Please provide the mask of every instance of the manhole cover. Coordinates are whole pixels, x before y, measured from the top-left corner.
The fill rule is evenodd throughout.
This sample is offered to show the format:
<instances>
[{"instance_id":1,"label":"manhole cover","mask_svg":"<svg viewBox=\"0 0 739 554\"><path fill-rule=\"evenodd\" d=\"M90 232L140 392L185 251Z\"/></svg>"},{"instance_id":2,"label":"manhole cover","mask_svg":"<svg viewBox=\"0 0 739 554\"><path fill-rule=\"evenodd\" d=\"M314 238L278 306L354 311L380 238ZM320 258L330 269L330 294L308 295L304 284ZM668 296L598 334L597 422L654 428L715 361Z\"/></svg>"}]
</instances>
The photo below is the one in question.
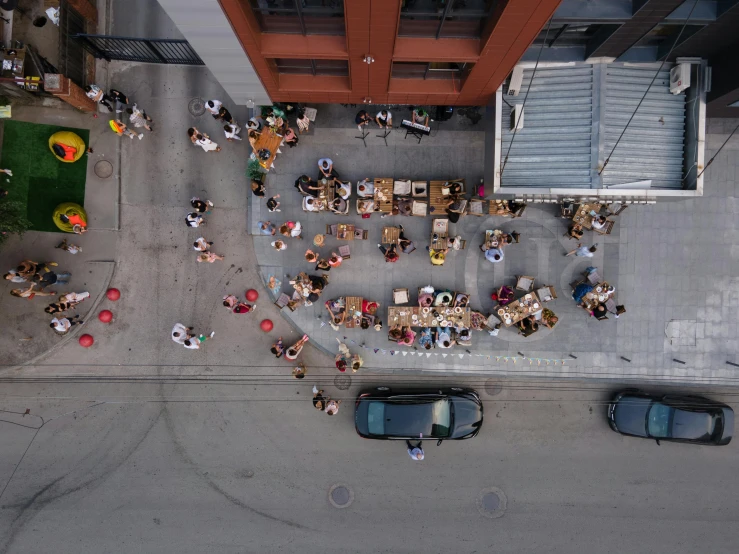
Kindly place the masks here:
<instances>
[{"instance_id":1,"label":"manhole cover","mask_svg":"<svg viewBox=\"0 0 739 554\"><path fill-rule=\"evenodd\" d=\"M205 101L200 98L194 98L189 102L188 109L190 113L194 116L202 116L205 112Z\"/></svg>"},{"instance_id":2,"label":"manhole cover","mask_svg":"<svg viewBox=\"0 0 739 554\"><path fill-rule=\"evenodd\" d=\"M483 516L491 518L498 518L503 516L505 512L507 504L507 500L505 495L499 488L490 488L482 491L482 492L478 500L478 509Z\"/></svg>"},{"instance_id":3,"label":"manhole cover","mask_svg":"<svg viewBox=\"0 0 739 554\"><path fill-rule=\"evenodd\" d=\"M110 177L113 173L113 167L112 163L106 160L100 160L95 164L94 169L95 174L100 178L104 179Z\"/></svg>"},{"instance_id":4,"label":"manhole cover","mask_svg":"<svg viewBox=\"0 0 739 554\"><path fill-rule=\"evenodd\" d=\"M342 509L350 506L354 498L354 493L346 484L334 484L329 491L329 501L335 508Z\"/></svg>"},{"instance_id":5,"label":"manhole cover","mask_svg":"<svg viewBox=\"0 0 739 554\"><path fill-rule=\"evenodd\" d=\"M336 376L334 380L335 386L340 390L347 390L351 385L351 376L341 374Z\"/></svg>"},{"instance_id":6,"label":"manhole cover","mask_svg":"<svg viewBox=\"0 0 739 554\"><path fill-rule=\"evenodd\" d=\"M495 396L499 394L502 390L502 386L500 382L494 379L488 379L485 383L485 392L491 396Z\"/></svg>"}]
</instances>

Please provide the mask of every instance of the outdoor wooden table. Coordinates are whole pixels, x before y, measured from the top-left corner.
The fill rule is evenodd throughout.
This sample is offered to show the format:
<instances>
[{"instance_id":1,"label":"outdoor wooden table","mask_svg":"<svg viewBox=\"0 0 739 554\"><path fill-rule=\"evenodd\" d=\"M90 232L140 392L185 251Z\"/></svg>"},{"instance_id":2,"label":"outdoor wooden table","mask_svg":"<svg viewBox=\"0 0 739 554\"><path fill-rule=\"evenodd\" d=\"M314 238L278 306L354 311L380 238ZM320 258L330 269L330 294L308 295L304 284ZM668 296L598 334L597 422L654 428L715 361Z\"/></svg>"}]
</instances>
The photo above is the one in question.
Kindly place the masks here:
<instances>
[{"instance_id":1,"label":"outdoor wooden table","mask_svg":"<svg viewBox=\"0 0 739 554\"><path fill-rule=\"evenodd\" d=\"M391 213L393 206L393 179L387 178L378 178L374 180L374 185L375 189L374 194L375 205L377 210L383 213Z\"/></svg>"},{"instance_id":2,"label":"outdoor wooden table","mask_svg":"<svg viewBox=\"0 0 739 554\"><path fill-rule=\"evenodd\" d=\"M489 215L496 215L505 217L509 217L513 215L509 208L507 200L489 200Z\"/></svg>"},{"instance_id":3,"label":"outdoor wooden table","mask_svg":"<svg viewBox=\"0 0 739 554\"><path fill-rule=\"evenodd\" d=\"M592 230L592 224L593 216L589 213L593 211L598 215L603 205L599 203L594 203L592 204L581 204L572 218L573 222L580 224L587 229Z\"/></svg>"},{"instance_id":4,"label":"outdoor wooden table","mask_svg":"<svg viewBox=\"0 0 739 554\"><path fill-rule=\"evenodd\" d=\"M344 240L353 241L355 238L355 225L351 224L338 224L337 229L336 236L337 240Z\"/></svg>"},{"instance_id":5,"label":"outdoor wooden table","mask_svg":"<svg viewBox=\"0 0 739 554\"><path fill-rule=\"evenodd\" d=\"M398 325L414 327L453 327L457 324L468 329L470 325L470 308L434 307L429 308L428 313L424 313L424 309L419 307L399 306L392 306L388 308L388 326ZM433 314L434 310L439 313L448 324L445 326L441 324Z\"/></svg>"},{"instance_id":6,"label":"outdoor wooden table","mask_svg":"<svg viewBox=\"0 0 739 554\"><path fill-rule=\"evenodd\" d=\"M534 291L526 294L521 298L505 306L498 306L494 314L499 318L507 328L517 323L523 319L543 309L542 303ZM511 317L506 318L506 314Z\"/></svg>"},{"instance_id":7,"label":"outdoor wooden table","mask_svg":"<svg viewBox=\"0 0 739 554\"><path fill-rule=\"evenodd\" d=\"M358 297L348 296L346 299L346 313L345 326L348 328L354 328L361 325L361 320L363 297Z\"/></svg>"},{"instance_id":8,"label":"outdoor wooden table","mask_svg":"<svg viewBox=\"0 0 739 554\"><path fill-rule=\"evenodd\" d=\"M260 165L268 171L272 166L283 140L282 136L276 133L270 127L265 127L259 135L255 143L254 148L255 153L262 149L266 149L270 151L270 157L266 160L259 160Z\"/></svg>"},{"instance_id":9,"label":"outdoor wooden table","mask_svg":"<svg viewBox=\"0 0 739 554\"><path fill-rule=\"evenodd\" d=\"M615 293L608 293L607 291L610 285L605 281L595 285L592 291L585 294L581 302L582 306L589 310L593 310L601 303L605 304L613 295Z\"/></svg>"},{"instance_id":10,"label":"outdoor wooden table","mask_svg":"<svg viewBox=\"0 0 739 554\"><path fill-rule=\"evenodd\" d=\"M503 235L502 231L495 229L497 230L490 230L486 231L485 244L485 250L493 248L500 248L503 246L502 241Z\"/></svg>"},{"instance_id":11,"label":"outdoor wooden table","mask_svg":"<svg viewBox=\"0 0 739 554\"><path fill-rule=\"evenodd\" d=\"M397 244L399 239L400 231L399 227L383 227L381 243L386 244Z\"/></svg>"},{"instance_id":12,"label":"outdoor wooden table","mask_svg":"<svg viewBox=\"0 0 739 554\"><path fill-rule=\"evenodd\" d=\"M430 248L433 250L442 250L448 248L448 226L449 220L445 218L435 218L432 223L432 227L430 239Z\"/></svg>"},{"instance_id":13,"label":"outdoor wooden table","mask_svg":"<svg viewBox=\"0 0 739 554\"><path fill-rule=\"evenodd\" d=\"M311 281L309 277L306 272L302 272L297 275L295 279L291 280L290 283L301 298L306 299L313 287Z\"/></svg>"},{"instance_id":14,"label":"outdoor wooden table","mask_svg":"<svg viewBox=\"0 0 739 554\"><path fill-rule=\"evenodd\" d=\"M333 178L323 178L319 179L317 183L320 188L318 198L321 200L325 200L325 205L324 210L327 209L327 205L334 200L336 191L335 182Z\"/></svg>"}]
</instances>

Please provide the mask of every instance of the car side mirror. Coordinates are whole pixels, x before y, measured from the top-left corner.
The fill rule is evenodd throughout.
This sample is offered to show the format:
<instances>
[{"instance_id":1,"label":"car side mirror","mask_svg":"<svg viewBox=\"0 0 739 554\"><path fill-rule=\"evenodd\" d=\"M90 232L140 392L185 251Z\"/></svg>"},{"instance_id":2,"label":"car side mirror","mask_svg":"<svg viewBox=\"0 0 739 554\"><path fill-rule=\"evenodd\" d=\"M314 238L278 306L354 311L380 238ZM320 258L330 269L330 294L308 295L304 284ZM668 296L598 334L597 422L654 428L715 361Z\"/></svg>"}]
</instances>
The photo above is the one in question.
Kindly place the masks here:
<instances>
[{"instance_id":1,"label":"car side mirror","mask_svg":"<svg viewBox=\"0 0 739 554\"><path fill-rule=\"evenodd\" d=\"M437 446L441 445L443 441L443 439L439 439L437 442Z\"/></svg>"},{"instance_id":2,"label":"car side mirror","mask_svg":"<svg viewBox=\"0 0 739 554\"><path fill-rule=\"evenodd\" d=\"M659 439L655 439L657 445L661 445L660 442L660 440Z\"/></svg>"}]
</instances>

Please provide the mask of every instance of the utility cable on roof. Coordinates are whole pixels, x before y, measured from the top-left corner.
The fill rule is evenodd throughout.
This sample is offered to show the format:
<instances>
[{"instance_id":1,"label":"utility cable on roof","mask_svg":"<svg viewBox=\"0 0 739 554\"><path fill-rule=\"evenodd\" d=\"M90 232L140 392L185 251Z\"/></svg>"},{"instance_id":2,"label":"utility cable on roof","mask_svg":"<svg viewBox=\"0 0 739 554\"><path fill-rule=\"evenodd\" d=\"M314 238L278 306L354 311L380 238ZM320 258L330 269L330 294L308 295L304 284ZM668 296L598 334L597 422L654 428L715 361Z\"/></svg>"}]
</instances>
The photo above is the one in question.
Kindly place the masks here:
<instances>
[{"instance_id":1,"label":"utility cable on roof","mask_svg":"<svg viewBox=\"0 0 739 554\"><path fill-rule=\"evenodd\" d=\"M691 17L694 10L698 4L698 0L695 0L694 4L690 11L669 51L662 61L659 67L641 99L608 156L598 174L600 176L603 172L608 164L613 153L623 137L625 133L635 116L639 108L649 92L660 72L672 53L675 47L680 43L680 39Z\"/></svg>"},{"instance_id":2,"label":"utility cable on roof","mask_svg":"<svg viewBox=\"0 0 739 554\"><path fill-rule=\"evenodd\" d=\"M737 125L729 136L724 142L714 155L708 162L697 176L696 175L696 180L702 175L715 159L724 147L733 136L739 129L739 125ZM683 180L683 181L687 178L687 174Z\"/></svg>"},{"instance_id":3,"label":"utility cable on roof","mask_svg":"<svg viewBox=\"0 0 739 554\"><path fill-rule=\"evenodd\" d=\"M550 18L545 36L543 41L533 70L531 79L528 85L526 94L522 106L521 112L515 123L514 132L501 169L500 175L502 176L503 173L508 160L510 151L517 132L520 120L523 115L523 110L533 82L538 66L551 26L552 18Z\"/></svg>"}]
</instances>

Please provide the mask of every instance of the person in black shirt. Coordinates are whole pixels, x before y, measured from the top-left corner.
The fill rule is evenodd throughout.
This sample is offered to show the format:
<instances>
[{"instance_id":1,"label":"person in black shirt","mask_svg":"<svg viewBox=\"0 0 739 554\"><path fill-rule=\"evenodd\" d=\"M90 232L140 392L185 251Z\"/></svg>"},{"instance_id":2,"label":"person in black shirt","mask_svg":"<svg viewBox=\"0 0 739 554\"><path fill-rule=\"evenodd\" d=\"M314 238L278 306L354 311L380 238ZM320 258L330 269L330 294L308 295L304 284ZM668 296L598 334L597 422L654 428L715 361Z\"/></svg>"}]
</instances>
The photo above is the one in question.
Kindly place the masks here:
<instances>
[{"instance_id":1,"label":"person in black shirt","mask_svg":"<svg viewBox=\"0 0 739 554\"><path fill-rule=\"evenodd\" d=\"M310 195L318 198L318 191L321 189L318 187L316 182L306 175L302 175L300 178L295 181L295 188L305 195Z\"/></svg>"},{"instance_id":2,"label":"person in black shirt","mask_svg":"<svg viewBox=\"0 0 739 554\"><path fill-rule=\"evenodd\" d=\"M371 119L370 115L364 110L360 110L357 114L355 118L355 122L360 132L363 131L362 127L367 125L370 123Z\"/></svg>"}]
</instances>

